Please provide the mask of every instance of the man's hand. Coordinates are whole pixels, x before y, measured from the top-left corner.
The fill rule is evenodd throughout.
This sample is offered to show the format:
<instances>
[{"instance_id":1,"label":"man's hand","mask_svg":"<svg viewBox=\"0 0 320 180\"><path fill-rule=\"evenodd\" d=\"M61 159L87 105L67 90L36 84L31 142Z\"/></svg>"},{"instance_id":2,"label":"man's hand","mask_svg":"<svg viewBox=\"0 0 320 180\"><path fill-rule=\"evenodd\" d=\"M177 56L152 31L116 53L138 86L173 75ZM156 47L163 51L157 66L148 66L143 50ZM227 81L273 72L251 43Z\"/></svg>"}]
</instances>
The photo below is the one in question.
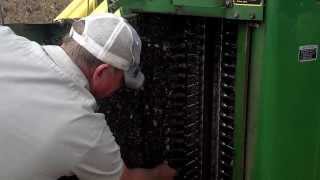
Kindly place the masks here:
<instances>
[{"instance_id":1,"label":"man's hand","mask_svg":"<svg viewBox=\"0 0 320 180\"><path fill-rule=\"evenodd\" d=\"M168 166L167 163L164 163L158 166L153 169L127 169L125 166L125 169L121 178L121 180L173 180L175 175L176 175L176 171Z\"/></svg>"},{"instance_id":2,"label":"man's hand","mask_svg":"<svg viewBox=\"0 0 320 180\"><path fill-rule=\"evenodd\" d=\"M176 171L170 167L169 167L167 163L163 163L163 164L156 167L157 168L152 169L153 173L154 174L156 175L156 179L159 180L173 180L175 175L176 175Z\"/></svg>"}]
</instances>

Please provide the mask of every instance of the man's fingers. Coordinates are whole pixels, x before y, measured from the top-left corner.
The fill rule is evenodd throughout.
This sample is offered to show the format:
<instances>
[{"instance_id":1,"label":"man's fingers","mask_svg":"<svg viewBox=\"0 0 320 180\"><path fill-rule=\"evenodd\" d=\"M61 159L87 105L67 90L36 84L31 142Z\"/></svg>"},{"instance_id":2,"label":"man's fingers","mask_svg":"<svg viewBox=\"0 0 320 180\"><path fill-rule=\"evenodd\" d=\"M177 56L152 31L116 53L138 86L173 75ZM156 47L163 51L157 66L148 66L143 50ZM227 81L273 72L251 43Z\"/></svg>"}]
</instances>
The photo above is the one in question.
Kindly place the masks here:
<instances>
[{"instance_id":1,"label":"man's fingers","mask_svg":"<svg viewBox=\"0 0 320 180\"><path fill-rule=\"evenodd\" d=\"M165 164L165 163L157 167L159 176L162 177L174 177L176 174L176 170L175 170L172 168L167 165L169 164Z\"/></svg>"}]
</instances>

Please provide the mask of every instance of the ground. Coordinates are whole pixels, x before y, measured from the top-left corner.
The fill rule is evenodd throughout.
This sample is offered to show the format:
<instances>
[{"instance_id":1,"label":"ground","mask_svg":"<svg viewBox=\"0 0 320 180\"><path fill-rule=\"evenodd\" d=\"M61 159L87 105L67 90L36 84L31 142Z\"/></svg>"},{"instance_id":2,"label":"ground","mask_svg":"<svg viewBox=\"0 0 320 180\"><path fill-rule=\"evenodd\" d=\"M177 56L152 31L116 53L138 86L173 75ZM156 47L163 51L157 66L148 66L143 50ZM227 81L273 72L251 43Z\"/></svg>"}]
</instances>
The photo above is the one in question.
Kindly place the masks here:
<instances>
[{"instance_id":1,"label":"ground","mask_svg":"<svg viewBox=\"0 0 320 180\"><path fill-rule=\"evenodd\" d=\"M40 24L47 23L51 23L56 16L73 0L2 0L0 1L2 8L2 16L0 12L0 21L4 21L5 24L17 23Z\"/></svg>"}]
</instances>

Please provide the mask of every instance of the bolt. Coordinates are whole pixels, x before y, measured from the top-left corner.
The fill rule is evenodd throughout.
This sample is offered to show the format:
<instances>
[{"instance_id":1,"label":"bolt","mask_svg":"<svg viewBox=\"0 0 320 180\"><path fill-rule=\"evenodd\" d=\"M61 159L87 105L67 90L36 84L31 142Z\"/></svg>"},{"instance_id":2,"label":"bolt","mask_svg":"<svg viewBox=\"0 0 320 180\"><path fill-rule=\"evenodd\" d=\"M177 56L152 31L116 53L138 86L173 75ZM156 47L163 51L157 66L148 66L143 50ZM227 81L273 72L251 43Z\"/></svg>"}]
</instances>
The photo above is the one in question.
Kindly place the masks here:
<instances>
[{"instance_id":1,"label":"bolt","mask_svg":"<svg viewBox=\"0 0 320 180\"><path fill-rule=\"evenodd\" d=\"M256 16L254 13L250 13L249 17L251 17L249 18L253 20L257 17Z\"/></svg>"},{"instance_id":2,"label":"bolt","mask_svg":"<svg viewBox=\"0 0 320 180\"><path fill-rule=\"evenodd\" d=\"M240 17L240 14L237 12L235 12L233 16L236 20L237 19Z\"/></svg>"}]
</instances>

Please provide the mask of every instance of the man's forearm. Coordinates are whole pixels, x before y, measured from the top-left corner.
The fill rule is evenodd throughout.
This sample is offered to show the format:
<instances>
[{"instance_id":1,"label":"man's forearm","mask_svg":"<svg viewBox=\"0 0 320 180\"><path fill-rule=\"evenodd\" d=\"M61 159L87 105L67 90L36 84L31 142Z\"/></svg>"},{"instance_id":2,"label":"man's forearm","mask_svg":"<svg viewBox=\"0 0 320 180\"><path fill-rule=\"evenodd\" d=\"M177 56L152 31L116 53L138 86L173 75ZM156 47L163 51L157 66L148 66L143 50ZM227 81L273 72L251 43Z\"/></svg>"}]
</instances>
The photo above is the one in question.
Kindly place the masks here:
<instances>
[{"instance_id":1,"label":"man's forearm","mask_svg":"<svg viewBox=\"0 0 320 180\"><path fill-rule=\"evenodd\" d=\"M153 178L152 171L153 170L141 169L128 169L125 165L123 172L122 177L121 175L121 180L155 180L155 178Z\"/></svg>"},{"instance_id":2,"label":"man's forearm","mask_svg":"<svg viewBox=\"0 0 320 180\"><path fill-rule=\"evenodd\" d=\"M176 173L176 171L171 168L166 164L163 164L153 169L139 169L141 168L135 169L128 169L125 165L123 172L122 177L121 175L121 180L173 180Z\"/></svg>"}]
</instances>

